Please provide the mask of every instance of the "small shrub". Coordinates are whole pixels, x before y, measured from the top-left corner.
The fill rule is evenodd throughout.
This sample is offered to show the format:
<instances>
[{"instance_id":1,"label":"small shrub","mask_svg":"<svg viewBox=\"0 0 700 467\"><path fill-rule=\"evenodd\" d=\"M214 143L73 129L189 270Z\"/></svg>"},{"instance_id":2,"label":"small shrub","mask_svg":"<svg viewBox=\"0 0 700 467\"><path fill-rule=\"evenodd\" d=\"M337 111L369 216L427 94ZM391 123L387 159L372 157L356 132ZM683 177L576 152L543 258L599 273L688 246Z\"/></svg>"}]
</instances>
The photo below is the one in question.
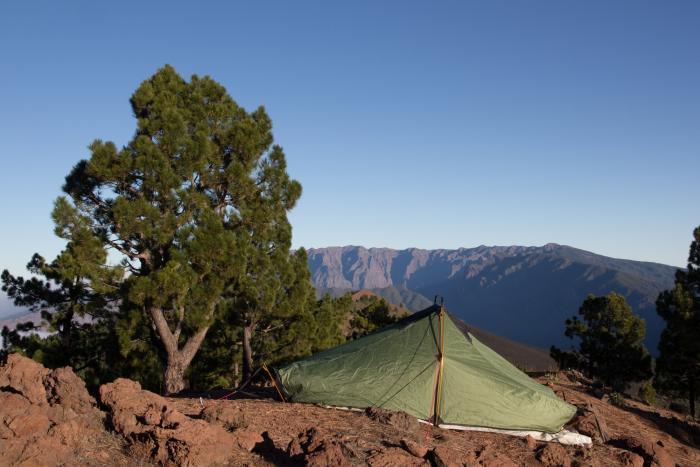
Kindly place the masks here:
<instances>
[{"instance_id":1,"label":"small shrub","mask_svg":"<svg viewBox=\"0 0 700 467\"><path fill-rule=\"evenodd\" d=\"M232 432L238 429L244 429L248 427L248 423L243 416L242 416L232 421L227 421L224 423L224 427L228 432Z\"/></svg>"},{"instance_id":2,"label":"small shrub","mask_svg":"<svg viewBox=\"0 0 700 467\"><path fill-rule=\"evenodd\" d=\"M652 384L652 380L646 380L642 385L639 390L639 397L649 405L655 405L657 402L657 396L656 391Z\"/></svg>"},{"instance_id":3,"label":"small shrub","mask_svg":"<svg viewBox=\"0 0 700 467\"><path fill-rule=\"evenodd\" d=\"M609 396L609 400L611 404L616 406L619 407L625 407L626 405L624 398L620 393L616 392L612 392Z\"/></svg>"}]
</instances>

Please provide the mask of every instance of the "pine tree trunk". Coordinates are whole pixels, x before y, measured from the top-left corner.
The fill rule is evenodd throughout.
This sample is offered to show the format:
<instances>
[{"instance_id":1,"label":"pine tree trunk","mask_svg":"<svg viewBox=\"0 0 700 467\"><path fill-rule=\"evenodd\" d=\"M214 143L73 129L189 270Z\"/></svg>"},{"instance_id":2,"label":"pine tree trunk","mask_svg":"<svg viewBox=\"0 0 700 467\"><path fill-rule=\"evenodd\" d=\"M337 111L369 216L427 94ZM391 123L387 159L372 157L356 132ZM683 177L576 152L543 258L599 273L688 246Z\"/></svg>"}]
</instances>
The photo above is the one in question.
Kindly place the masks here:
<instances>
[{"instance_id":1,"label":"pine tree trunk","mask_svg":"<svg viewBox=\"0 0 700 467\"><path fill-rule=\"evenodd\" d=\"M689 412L692 417L695 417L695 400L696 396L695 391L695 382L694 378L691 378L689 382Z\"/></svg>"},{"instance_id":2,"label":"pine tree trunk","mask_svg":"<svg viewBox=\"0 0 700 467\"><path fill-rule=\"evenodd\" d=\"M64 356L69 365L71 362L72 350L71 348L72 344L71 340L72 336L72 324L73 312L67 314L67 316L61 321L60 326L60 330L61 344L64 352Z\"/></svg>"},{"instance_id":3,"label":"pine tree trunk","mask_svg":"<svg viewBox=\"0 0 700 467\"><path fill-rule=\"evenodd\" d=\"M192 360L200 347L207 333L209 326L202 327L195 333L187 339L181 350L178 344L179 329L175 335L170 329L166 321L162 310L158 308L154 307L148 310L151 317L152 323L161 342L166 352L166 367L164 373L164 381L166 394L172 394L182 391L185 387L185 373ZM213 306L211 312L213 316Z\"/></svg>"},{"instance_id":4,"label":"pine tree trunk","mask_svg":"<svg viewBox=\"0 0 700 467\"><path fill-rule=\"evenodd\" d=\"M246 382L251 375L253 364L252 348L251 343L253 327L251 324L244 326L243 331L243 351L242 374L242 381Z\"/></svg>"},{"instance_id":5,"label":"pine tree trunk","mask_svg":"<svg viewBox=\"0 0 700 467\"><path fill-rule=\"evenodd\" d=\"M164 381L166 394L174 394L182 391L185 387L185 374L186 366L183 361L182 357L179 352L175 354L169 354L167 358L166 367L164 374Z\"/></svg>"}]
</instances>

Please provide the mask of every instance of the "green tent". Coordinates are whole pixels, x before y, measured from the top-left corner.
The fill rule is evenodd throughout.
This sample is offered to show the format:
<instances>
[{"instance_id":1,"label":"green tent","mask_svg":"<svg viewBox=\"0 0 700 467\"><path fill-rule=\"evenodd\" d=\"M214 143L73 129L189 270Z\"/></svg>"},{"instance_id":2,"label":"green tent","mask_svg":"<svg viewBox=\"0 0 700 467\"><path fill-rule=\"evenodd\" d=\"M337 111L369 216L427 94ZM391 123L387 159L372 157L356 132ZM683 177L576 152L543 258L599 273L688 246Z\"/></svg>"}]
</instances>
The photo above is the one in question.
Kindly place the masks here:
<instances>
[{"instance_id":1,"label":"green tent","mask_svg":"<svg viewBox=\"0 0 700 467\"><path fill-rule=\"evenodd\" d=\"M557 397L550 388L540 385L471 335L462 322L453 317L440 306L435 305L385 328L346 344L321 352L278 369L277 378L291 401L354 408L379 407L404 412L439 425L455 425L512 430L529 430L556 433L575 414L576 408Z\"/></svg>"}]
</instances>

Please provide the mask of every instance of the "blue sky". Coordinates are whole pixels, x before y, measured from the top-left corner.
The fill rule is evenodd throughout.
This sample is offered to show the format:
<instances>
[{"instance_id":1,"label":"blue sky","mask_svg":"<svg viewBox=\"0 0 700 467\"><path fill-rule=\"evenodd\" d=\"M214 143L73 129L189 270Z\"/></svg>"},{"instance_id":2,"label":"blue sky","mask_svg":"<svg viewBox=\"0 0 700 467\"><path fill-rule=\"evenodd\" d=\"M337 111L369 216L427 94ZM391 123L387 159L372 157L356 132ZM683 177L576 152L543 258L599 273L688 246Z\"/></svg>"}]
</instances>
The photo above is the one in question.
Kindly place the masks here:
<instances>
[{"instance_id":1,"label":"blue sky","mask_svg":"<svg viewBox=\"0 0 700 467\"><path fill-rule=\"evenodd\" d=\"M63 246L53 235L49 213L65 176L76 161L87 156L86 146L96 137L126 144L135 127L127 100L139 83L167 62L185 76L208 74L226 86L233 98L249 109L264 105L274 121L276 138L288 155L290 173L305 186L301 201L292 214L295 246L315 247L348 244L395 247L450 248L500 244L539 245L555 241L611 256L684 265L693 228L700 224L700 53L700 2L589 1L435 2L247 2L22 2L2 2L0 17L0 267L20 273L35 250L50 258Z\"/></svg>"}]
</instances>

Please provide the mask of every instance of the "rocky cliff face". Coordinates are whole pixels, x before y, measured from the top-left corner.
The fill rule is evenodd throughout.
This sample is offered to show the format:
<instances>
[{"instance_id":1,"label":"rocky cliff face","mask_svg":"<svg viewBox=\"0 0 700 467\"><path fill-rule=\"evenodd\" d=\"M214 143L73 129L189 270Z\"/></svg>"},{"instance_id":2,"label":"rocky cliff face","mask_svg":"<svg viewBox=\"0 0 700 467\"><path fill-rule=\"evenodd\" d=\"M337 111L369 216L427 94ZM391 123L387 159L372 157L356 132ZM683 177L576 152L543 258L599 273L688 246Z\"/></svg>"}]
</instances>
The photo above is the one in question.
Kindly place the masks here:
<instances>
[{"instance_id":1,"label":"rocky cliff face","mask_svg":"<svg viewBox=\"0 0 700 467\"><path fill-rule=\"evenodd\" d=\"M659 292L672 286L675 268L660 264L610 258L567 246L549 244L539 247L507 246L464 248L454 250L439 250L371 248L352 246L308 249L312 279L316 288L337 290L376 289L391 287L405 288L429 298L437 294L444 296L448 309L468 322L499 334L538 346L568 345L569 341L563 336L564 319L576 313L583 299L590 293L598 295L615 291L624 295L633 308L647 321L647 346L655 352L663 322L656 314L654 304Z\"/></svg>"}]
</instances>

